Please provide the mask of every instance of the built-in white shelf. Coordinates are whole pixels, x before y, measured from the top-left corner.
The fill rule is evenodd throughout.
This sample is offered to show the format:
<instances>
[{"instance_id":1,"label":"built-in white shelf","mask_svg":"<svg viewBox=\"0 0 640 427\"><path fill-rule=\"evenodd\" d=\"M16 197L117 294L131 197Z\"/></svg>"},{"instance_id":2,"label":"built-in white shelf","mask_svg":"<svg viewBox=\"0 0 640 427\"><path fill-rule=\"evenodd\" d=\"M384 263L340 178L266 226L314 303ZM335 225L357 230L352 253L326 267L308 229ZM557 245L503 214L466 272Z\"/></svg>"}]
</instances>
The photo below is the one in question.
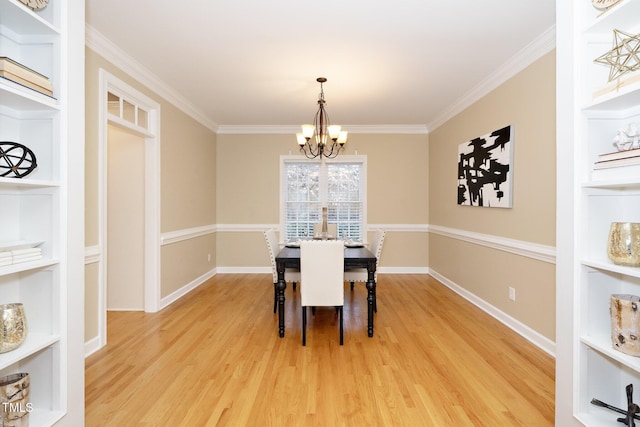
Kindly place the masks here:
<instances>
[{"instance_id":1,"label":"built-in white shelf","mask_svg":"<svg viewBox=\"0 0 640 427\"><path fill-rule=\"evenodd\" d=\"M34 332L28 332L27 337L24 342L17 348L8 352L0 354L0 371L18 363L25 358L34 354L58 342L60 339L60 335L45 334ZM28 315L27 317L27 325L28 323Z\"/></svg>"},{"instance_id":2,"label":"built-in white shelf","mask_svg":"<svg viewBox=\"0 0 640 427\"><path fill-rule=\"evenodd\" d=\"M640 222L640 177L630 173L631 168L612 168L597 174L606 180L592 180L594 164L601 154L617 150L612 141L619 131L632 123L640 123L640 72L623 74L615 81L609 82L610 67L594 61L613 48L614 29L636 35L640 30L640 0L622 0L605 12L599 11L587 0L556 2L558 52L557 59L558 165L557 278L557 362L556 425L600 427L615 425L618 414L590 403L594 398L620 408L626 408L625 386L632 383L636 390L634 401L640 403L640 358L617 351L611 340L610 298L612 294L640 295L640 268L617 265L607 258L607 246L609 229L612 222Z\"/></svg>"},{"instance_id":3,"label":"built-in white shelf","mask_svg":"<svg viewBox=\"0 0 640 427\"><path fill-rule=\"evenodd\" d=\"M41 259L0 266L0 303L23 303L27 323L26 341L14 350L0 354L0 377L20 372L30 374L29 398L34 410L28 414L30 426L75 426L82 424L82 382L72 382L70 374L82 375L80 356L83 350L80 336L74 335L77 325L83 322L83 310L77 303L71 308L69 302L82 291L82 256L72 256L81 252L82 230L70 230L69 218L82 219L83 194L70 188L83 180L80 155L83 151L84 103L84 81L70 83L71 77L81 77L84 69L84 3L79 0L50 0L44 9L33 11L18 0L0 0L0 56L7 57L47 77L53 88L53 96L46 95L5 78L0 78L0 141L21 144L33 152L38 166L22 179L12 176L0 177L0 251L19 249L14 243L24 243L41 249ZM77 222L76 227L83 228L82 220Z\"/></svg>"},{"instance_id":4,"label":"built-in white shelf","mask_svg":"<svg viewBox=\"0 0 640 427\"><path fill-rule=\"evenodd\" d=\"M34 270L45 268L55 265L59 263L58 259L44 258L35 261L13 264L6 266L0 267L0 277L2 276L24 272Z\"/></svg>"}]
</instances>

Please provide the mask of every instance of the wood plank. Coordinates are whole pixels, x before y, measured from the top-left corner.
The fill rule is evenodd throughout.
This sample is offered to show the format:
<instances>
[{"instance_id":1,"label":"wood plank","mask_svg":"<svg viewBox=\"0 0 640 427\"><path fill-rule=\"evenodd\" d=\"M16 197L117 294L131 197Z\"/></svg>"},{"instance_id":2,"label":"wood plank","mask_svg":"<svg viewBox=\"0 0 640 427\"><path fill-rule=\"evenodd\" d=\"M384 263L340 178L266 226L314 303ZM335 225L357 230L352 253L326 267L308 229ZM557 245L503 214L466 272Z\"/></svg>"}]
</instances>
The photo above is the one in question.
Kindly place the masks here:
<instances>
[{"instance_id":1,"label":"wood plank","mask_svg":"<svg viewBox=\"0 0 640 427\"><path fill-rule=\"evenodd\" d=\"M427 275L379 275L375 336L367 338L366 288L360 283L352 293L345 283L345 345L340 347L336 311L318 308L314 317L309 313L307 347L301 345L301 311L298 293L286 288L286 335L281 340L277 333L277 315L273 315L273 287L271 275L224 274L216 276L160 313L114 312L108 314L108 345L86 360L86 425L206 426L271 425L333 425L414 426L418 425L495 426L552 426L554 422L554 388L555 362L553 358Z\"/></svg>"}]
</instances>

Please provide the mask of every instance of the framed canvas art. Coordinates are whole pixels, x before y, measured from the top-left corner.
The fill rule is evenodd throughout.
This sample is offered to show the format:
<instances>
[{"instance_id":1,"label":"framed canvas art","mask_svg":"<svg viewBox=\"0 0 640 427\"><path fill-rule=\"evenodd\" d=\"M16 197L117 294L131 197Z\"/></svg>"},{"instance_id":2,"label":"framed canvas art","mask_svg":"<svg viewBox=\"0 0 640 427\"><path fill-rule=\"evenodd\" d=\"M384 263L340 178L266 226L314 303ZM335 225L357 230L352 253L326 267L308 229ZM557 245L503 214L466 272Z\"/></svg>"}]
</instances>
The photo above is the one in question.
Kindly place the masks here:
<instances>
[{"instance_id":1,"label":"framed canvas art","mask_svg":"<svg viewBox=\"0 0 640 427\"><path fill-rule=\"evenodd\" d=\"M509 125L485 135L458 145L458 204L470 206L512 208L513 154L513 126Z\"/></svg>"}]
</instances>

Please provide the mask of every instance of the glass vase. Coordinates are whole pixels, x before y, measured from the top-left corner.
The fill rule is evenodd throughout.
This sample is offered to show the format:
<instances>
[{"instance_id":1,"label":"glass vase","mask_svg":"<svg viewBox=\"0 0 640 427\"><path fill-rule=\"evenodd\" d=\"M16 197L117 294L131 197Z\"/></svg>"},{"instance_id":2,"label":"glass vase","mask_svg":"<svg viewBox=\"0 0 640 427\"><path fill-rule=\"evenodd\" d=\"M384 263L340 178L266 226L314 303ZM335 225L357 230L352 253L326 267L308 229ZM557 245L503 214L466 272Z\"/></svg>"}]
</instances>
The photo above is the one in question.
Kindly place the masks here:
<instances>
[{"instance_id":1,"label":"glass vase","mask_svg":"<svg viewBox=\"0 0 640 427\"><path fill-rule=\"evenodd\" d=\"M640 223L624 222L612 222L610 229L607 248L608 257L614 264L635 267L640 266Z\"/></svg>"},{"instance_id":2,"label":"glass vase","mask_svg":"<svg viewBox=\"0 0 640 427\"><path fill-rule=\"evenodd\" d=\"M4 353L15 349L21 345L26 338L27 332L27 323L23 305L22 303L13 303L9 304L4 304L0 305L0 353Z\"/></svg>"}]
</instances>

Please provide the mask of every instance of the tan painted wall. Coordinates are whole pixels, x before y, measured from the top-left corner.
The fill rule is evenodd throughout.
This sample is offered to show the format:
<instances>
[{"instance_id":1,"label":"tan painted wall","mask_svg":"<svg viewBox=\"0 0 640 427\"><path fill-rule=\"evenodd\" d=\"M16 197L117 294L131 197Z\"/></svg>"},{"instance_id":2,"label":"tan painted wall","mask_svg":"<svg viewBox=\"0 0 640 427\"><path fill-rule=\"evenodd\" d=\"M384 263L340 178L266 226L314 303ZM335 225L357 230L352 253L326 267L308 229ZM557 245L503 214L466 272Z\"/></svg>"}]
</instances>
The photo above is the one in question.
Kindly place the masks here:
<instances>
[{"instance_id":1,"label":"tan painted wall","mask_svg":"<svg viewBox=\"0 0 640 427\"><path fill-rule=\"evenodd\" d=\"M430 134L429 159L430 193L429 210L430 224L508 238L555 247L555 51L544 56L537 61ZM430 235L429 267L553 341L555 334L555 270L554 265L436 235ZM506 209L470 207L457 205L457 149L460 144L506 125L513 125L515 129L514 140L513 209ZM508 301L508 286L516 287L516 302Z\"/></svg>"},{"instance_id":2,"label":"tan painted wall","mask_svg":"<svg viewBox=\"0 0 640 427\"><path fill-rule=\"evenodd\" d=\"M132 78L87 47L85 51L86 116L85 179L85 242L86 246L98 246L98 109L99 69L103 68L161 105L161 214L161 233L216 224L216 134ZM205 245L200 238L163 246L161 250L162 272L173 272L162 276L161 297L166 296L204 274L215 267L215 234L209 236ZM87 341L97 335L94 319L97 315L95 304L91 303L85 307L87 328L96 332L92 335L87 331ZM93 264L85 269L87 286L98 286L98 269ZM97 295L97 289L86 289L88 295ZM209 252L213 262L206 262Z\"/></svg>"},{"instance_id":3,"label":"tan painted wall","mask_svg":"<svg viewBox=\"0 0 640 427\"><path fill-rule=\"evenodd\" d=\"M281 155L299 154L294 135L229 135L221 134L217 140L217 218L219 224L279 224L279 171ZM351 134L345 154L367 155L367 219L369 224L415 224L424 225L428 223L428 135L411 135ZM265 244L261 232L218 232L217 267L269 267L269 262ZM381 267L427 267L428 251L428 233L400 232L389 232L381 259Z\"/></svg>"},{"instance_id":4,"label":"tan painted wall","mask_svg":"<svg viewBox=\"0 0 640 427\"><path fill-rule=\"evenodd\" d=\"M162 279L161 292L162 297L166 297L177 290L189 284L201 275L209 272L215 268L216 251L215 253L216 237L214 233L205 235L163 246L161 256L161 275Z\"/></svg>"},{"instance_id":5,"label":"tan painted wall","mask_svg":"<svg viewBox=\"0 0 640 427\"><path fill-rule=\"evenodd\" d=\"M99 273L98 270L99 266L98 263L85 264L85 272L84 313L84 340L87 342L98 336L99 332L98 312L99 308L98 280Z\"/></svg>"},{"instance_id":6,"label":"tan painted wall","mask_svg":"<svg viewBox=\"0 0 640 427\"><path fill-rule=\"evenodd\" d=\"M405 135L351 134L347 154L368 155L368 222L372 224L433 224L554 246L555 226L555 117L554 53L550 53L428 135ZM278 224L279 155L298 153L293 135L216 135L126 75L92 51L87 49L86 241L88 246L97 244L97 69L102 67L162 104L162 232L213 224ZM429 267L552 340L555 328L555 301L553 265L427 233L394 231L388 234L381 262L382 267ZM514 208L505 210L462 207L456 205L457 144L508 124L515 125ZM269 267L261 232L225 232L164 246L162 250L162 296L167 296L213 267ZM96 283L97 269L94 263L86 268L87 286ZM506 286L517 287L517 303L508 302ZM93 318L86 321L88 330L94 328ZM88 288L87 295L94 295L94 291ZM210 253L213 261L206 261Z\"/></svg>"},{"instance_id":7,"label":"tan painted wall","mask_svg":"<svg viewBox=\"0 0 640 427\"><path fill-rule=\"evenodd\" d=\"M132 167L132 165L144 165L145 139L112 125L108 126L108 193L107 228L108 232L107 257L107 310L144 310L144 258L145 254L144 217L144 186L145 180L144 167Z\"/></svg>"}]
</instances>

